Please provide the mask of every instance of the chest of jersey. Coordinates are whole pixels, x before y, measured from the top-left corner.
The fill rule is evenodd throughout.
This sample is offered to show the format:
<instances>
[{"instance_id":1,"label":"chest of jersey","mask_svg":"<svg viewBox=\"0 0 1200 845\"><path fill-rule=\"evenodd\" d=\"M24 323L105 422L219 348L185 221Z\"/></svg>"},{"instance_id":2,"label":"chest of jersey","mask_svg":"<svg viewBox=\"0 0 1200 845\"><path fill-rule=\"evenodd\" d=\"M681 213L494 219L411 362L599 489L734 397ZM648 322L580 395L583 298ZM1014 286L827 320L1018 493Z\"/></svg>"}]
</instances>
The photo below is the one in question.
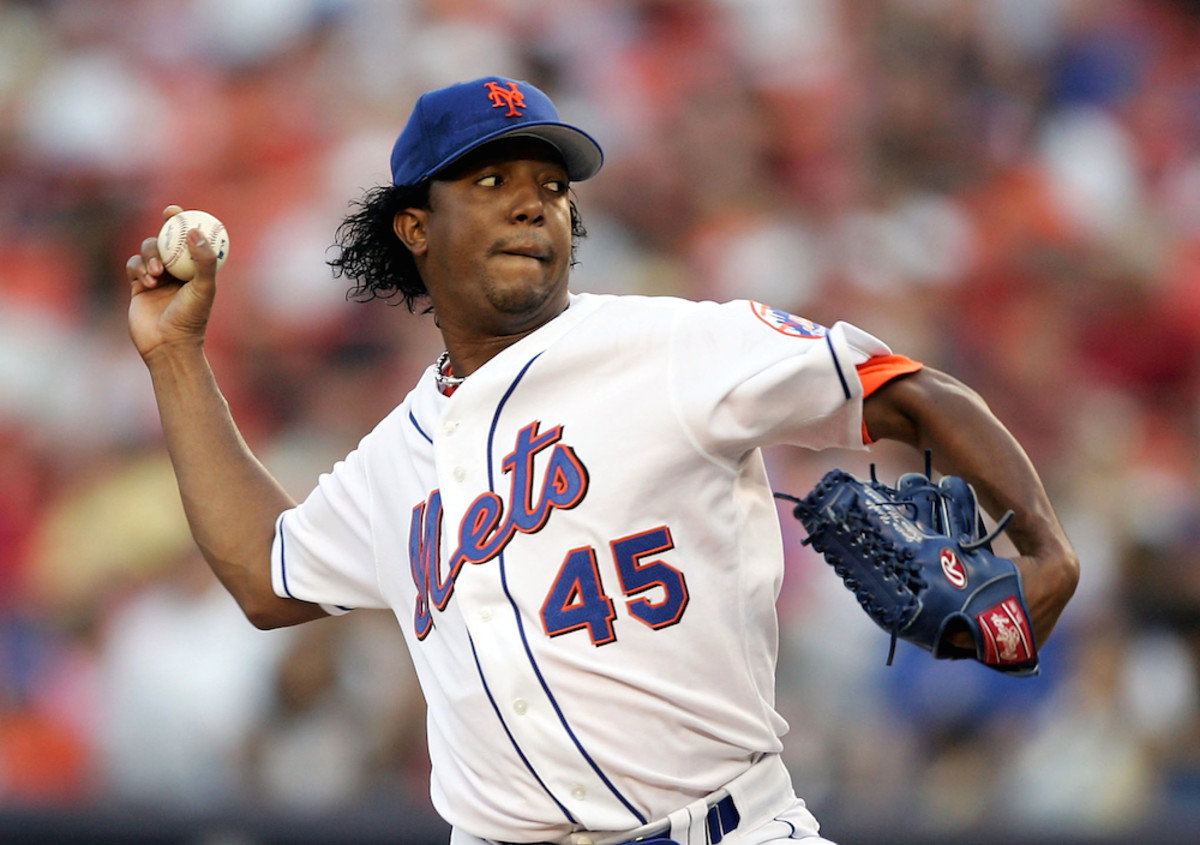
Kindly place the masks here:
<instances>
[{"instance_id":1,"label":"chest of jersey","mask_svg":"<svg viewBox=\"0 0 1200 845\"><path fill-rule=\"evenodd\" d=\"M590 365L587 378L571 379L575 356L556 349L556 356L538 355L525 362L508 384L468 383L442 405L440 418L432 426L429 490L408 512L405 543L415 596L413 632L424 640L459 594L487 594L489 584L502 592L489 598L518 606L544 637L572 636L593 646L615 641L625 620L657 630L679 622L690 603L686 574L669 562L678 542L687 540L720 546L709 519L727 502L730 474L695 458L653 368L607 374ZM691 507L678 509L680 493L686 491Z\"/></svg>"}]
</instances>

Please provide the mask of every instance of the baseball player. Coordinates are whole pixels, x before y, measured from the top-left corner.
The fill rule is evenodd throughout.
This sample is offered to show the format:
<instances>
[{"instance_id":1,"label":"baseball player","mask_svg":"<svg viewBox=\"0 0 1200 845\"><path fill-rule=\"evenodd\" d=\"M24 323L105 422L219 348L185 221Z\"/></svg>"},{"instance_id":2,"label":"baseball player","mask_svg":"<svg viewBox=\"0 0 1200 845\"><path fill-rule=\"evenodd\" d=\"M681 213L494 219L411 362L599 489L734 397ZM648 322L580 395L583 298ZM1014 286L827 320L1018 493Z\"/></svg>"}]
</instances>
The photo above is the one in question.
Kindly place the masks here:
<instances>
[{"instance_id":1,"label":"baseball player","mask_svg":"<svg viewBox=\"0 0 1200 845\"><path fill-rule=\"evenodd\" d=\"M213 569L255 625L267 629L361 608L392 609L410 649L427 701L433 803L453 828L454 845L486 842L609 845L636 840L670 840L687 845L802 839L825 843L779 758L786 725L773 708L777 631L775 603L784 571L781 532L760 449L771 444L858 449L881 437L933 449L941 468L971 480L989 511L1015 510L1009 534L1018 549L1038 641L1048 636L1077 581L1078 563L1034 469L1018 444L975 394L947 375L895 354L880 340L845 322L826 327L755 301L719 303L569 292L574 243L583 233L568 187L599 172L603 153L589 134L562 122L548 97L527 82L491 76L429 92L420 98L391 155L393 184L372 190L340 230L336 269L354 279L359 297L390 296L431 308L447 349L401 402L299 505L290 500L242 441L203 354L204 333L215 293L215 255L197 230L188 238L199 271L186 285L165 274L152 237L129 262L131 335L151 374L168 445L194 535Z\"/></svg>"}]
</instances>

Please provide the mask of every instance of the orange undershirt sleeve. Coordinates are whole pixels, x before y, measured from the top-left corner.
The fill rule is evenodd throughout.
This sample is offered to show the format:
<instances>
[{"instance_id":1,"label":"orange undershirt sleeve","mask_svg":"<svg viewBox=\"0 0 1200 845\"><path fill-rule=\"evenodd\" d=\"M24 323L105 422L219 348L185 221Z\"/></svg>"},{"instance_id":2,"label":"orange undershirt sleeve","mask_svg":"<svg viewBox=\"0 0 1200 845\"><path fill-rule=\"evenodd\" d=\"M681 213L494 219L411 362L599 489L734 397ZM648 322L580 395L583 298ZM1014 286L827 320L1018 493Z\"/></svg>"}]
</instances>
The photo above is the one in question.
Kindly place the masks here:
<instances>
[{"instance_id":1,"label":"orange undershirt sleeve","mask_svg":"<svg viewBox=\"0 0 1200 845\"><path fill-rule=\"evenodd\" d=\"M915 372L922 368L923 364L902 355L892 354L890 355L876 356L857 366L857 370L863 389L863 398L865 399L882 386L897 377ZM874 442L870 436L864 419L862 426L863 443L868 445Z\"/></svg>"}]
</instances>

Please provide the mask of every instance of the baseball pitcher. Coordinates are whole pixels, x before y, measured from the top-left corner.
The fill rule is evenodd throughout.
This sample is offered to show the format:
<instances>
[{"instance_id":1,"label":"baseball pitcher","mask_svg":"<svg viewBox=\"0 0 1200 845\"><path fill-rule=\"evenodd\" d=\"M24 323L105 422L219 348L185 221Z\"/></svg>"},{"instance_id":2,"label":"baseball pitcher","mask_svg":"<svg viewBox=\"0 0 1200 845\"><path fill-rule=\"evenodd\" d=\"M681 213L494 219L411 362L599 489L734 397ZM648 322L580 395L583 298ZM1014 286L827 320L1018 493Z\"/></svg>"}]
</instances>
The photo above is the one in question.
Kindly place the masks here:
<instances>
[{"instance_id":1,"label":"baseball pitcher","mask_svg":"<svg viewBox=\"0 0 1200 845\"><path fill-rule=\"evenodd\" d=\"M686 845L749 845L787 839L826 842L779 758L786 724L774 708L777 608L784 563L779 510L763 466L762 446L864 448L883 437L928 450L954 485L906 483L902 496L865 483L833 495L834 479L795 508L840 574L863 568L847 582L893 636L927 642L935 657L968 656L997 669L1029 672L1079 578L1077 559L1025 452L976 394L951 377L896 353L868 332L844 322L824 326L763 303L572 293L567 285L575 247L584 230L568 186L601 170L602 150L589 134L563 122L546 94L524 81L491 76L428 92L419 99L391 157L392 184L370 190L339 230L335 270L352 281L356 298L392 298L415 310L431 309L446 346L400 404L296 504L247 450L205 358L204 336L216 290L216 255L199 230L188 235L196 276L185 284L166 274L152 237L128 263L131 335L150 372L194 540L253 624L266 629L370 607L393 611L409 647L427 700L433 803L453 828L453 845L548 842L581 845L667 840ZM1006 530L1018 552L1002 588L976 589L971 555L992 539L979 533L975 502L996 517L1011 511ZM981 644L995 606L1013 612L1004 622L1027 638L1011 647Z\"/></svg>"}]
</instances>

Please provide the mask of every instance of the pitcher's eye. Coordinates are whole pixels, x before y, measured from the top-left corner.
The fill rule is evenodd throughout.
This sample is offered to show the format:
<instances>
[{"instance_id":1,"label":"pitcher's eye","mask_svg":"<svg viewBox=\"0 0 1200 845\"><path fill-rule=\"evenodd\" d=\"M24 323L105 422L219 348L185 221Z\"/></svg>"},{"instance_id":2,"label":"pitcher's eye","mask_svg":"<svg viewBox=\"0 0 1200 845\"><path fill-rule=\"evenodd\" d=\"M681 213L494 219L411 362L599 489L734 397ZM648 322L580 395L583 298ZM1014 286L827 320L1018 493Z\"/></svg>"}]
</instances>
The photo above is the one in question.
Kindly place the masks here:
<instances>
[{"instance_id":1,"label":"pitcher's eye","mask_svg":"<svg viewBox=\"0 0 1200 845\"><path fill-rule=\"evenodd\" d=\"M500 177L495 174L490 174L485 176L484 176L477 180L477 184L486 187L497 187L500 183Z\"/></svg>"}]
</instances>

